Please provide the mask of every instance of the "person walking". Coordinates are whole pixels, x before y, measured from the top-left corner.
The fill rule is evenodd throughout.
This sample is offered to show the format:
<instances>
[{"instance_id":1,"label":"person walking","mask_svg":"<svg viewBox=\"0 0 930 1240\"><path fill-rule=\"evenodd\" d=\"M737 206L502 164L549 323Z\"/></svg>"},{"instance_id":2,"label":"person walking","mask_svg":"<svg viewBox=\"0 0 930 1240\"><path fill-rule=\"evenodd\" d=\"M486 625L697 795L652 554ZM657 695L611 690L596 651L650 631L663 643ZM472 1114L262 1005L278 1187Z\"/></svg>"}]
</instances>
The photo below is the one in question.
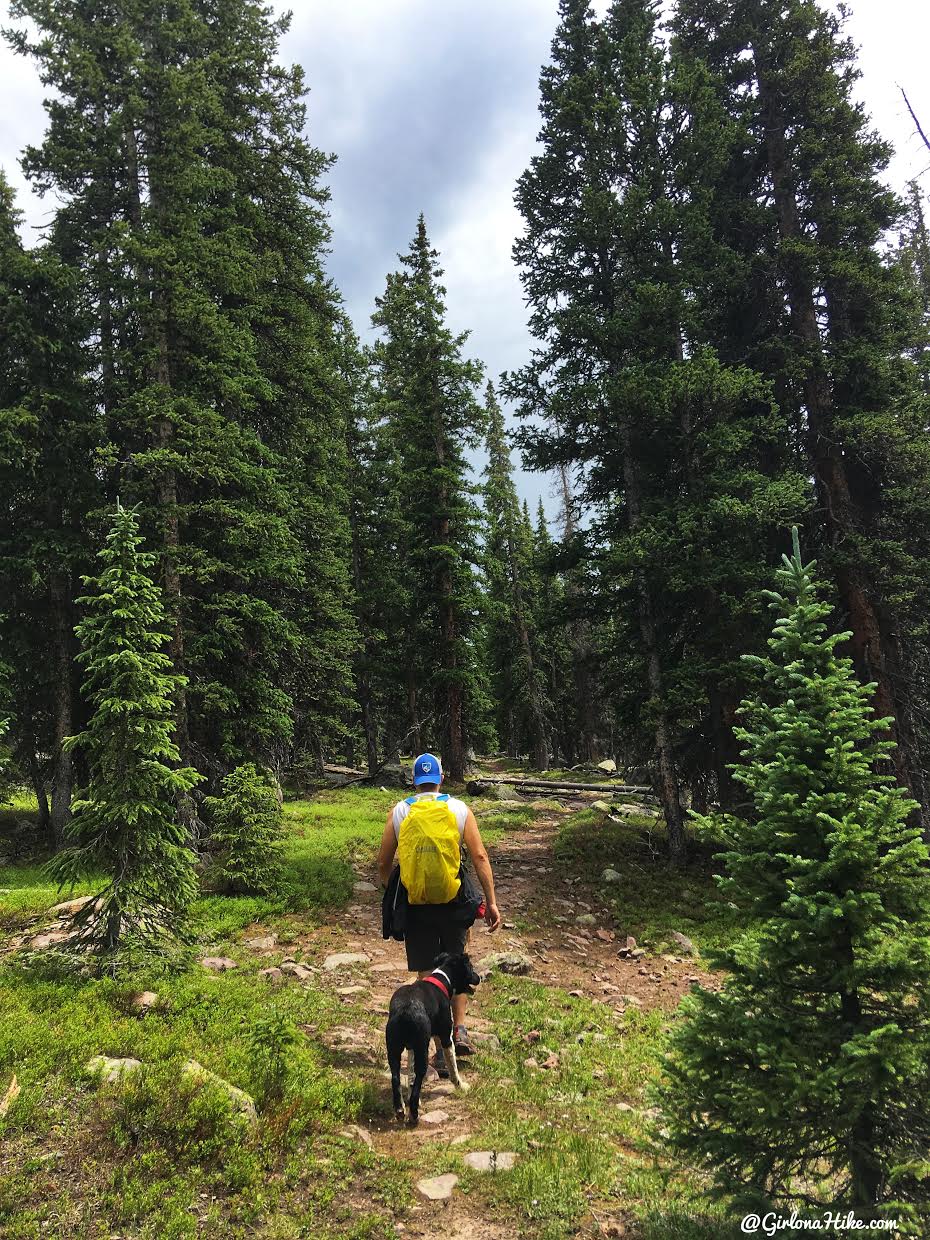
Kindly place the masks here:
<instances>
[{"instance_id":1,"label":"person walking","mask_svg":"<svg viewBox=\"0 0 930 1240\"><path fill-rule=\"evenodd\" d=\"M399 802L388 814L378 858L379 877L386 888L390 880L396 856L408 901L405 942L408 969L422 978L428 975L441 951L456 954L466 951L471 920L464 916L460 893L463 846L468 853L485 897L484 922L492 933L501 926L501 915L497 906L492 869L473 813L463 801L440 792L443 776L440 758L426 752L416 758L413 767L414 795ZM466 1028L467 995L457 993L453 998L453 1039L457 1057L473 1054ZM441 1077L448 1075L438 1042L433 1063Z\"/></svg>"}]
</instances>

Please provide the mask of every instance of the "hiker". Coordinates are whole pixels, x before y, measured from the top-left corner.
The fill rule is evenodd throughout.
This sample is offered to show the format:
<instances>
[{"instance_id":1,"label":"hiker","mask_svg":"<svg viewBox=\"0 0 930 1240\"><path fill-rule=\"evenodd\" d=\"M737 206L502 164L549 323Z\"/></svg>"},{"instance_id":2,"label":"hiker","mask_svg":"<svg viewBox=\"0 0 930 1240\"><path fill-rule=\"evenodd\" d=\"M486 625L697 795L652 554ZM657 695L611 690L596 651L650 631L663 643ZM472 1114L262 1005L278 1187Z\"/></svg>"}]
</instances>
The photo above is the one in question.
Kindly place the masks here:
<instances>
[{"instance_id":1,"label":"hiker","mask_svg":"<svg viewBox=\"0 0 930 1240\"><path fill-rule=\"evenodd\" d=\"M473 813L462 801L439 792L443 777L440 759L427 752L416 758L413 768L414 795L398 803L388 814L378 858L379 875L386 888L390 883L396 855L407 896L405 936L407 967L422 979L428 975L441 951L454 954L465 952L472 922L482 913L488 929L494 933L502 922L496 902L492 869ZM467 995L457 993L452 1000L455 1055L472 1055L465 1022ZM462 866L463 844L473 864L484 895L484 908L478 907L478 898L468 899L475 886ZM449 1076L438 1041L433 1065L442 1077Z\"/></svg>"}]
</instances>

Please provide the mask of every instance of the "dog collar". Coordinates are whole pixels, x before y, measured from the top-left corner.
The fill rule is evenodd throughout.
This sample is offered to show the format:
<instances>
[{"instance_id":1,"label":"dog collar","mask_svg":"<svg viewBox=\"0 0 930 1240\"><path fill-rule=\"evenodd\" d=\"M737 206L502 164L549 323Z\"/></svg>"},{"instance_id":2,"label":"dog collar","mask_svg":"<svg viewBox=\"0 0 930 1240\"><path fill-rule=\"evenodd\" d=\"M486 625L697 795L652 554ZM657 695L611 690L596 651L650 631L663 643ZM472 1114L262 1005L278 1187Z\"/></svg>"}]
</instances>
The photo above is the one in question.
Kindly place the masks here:
<instances>
[{"instance_id":1,"label":"dog collar","mask_svg":"<svg viewBox=\"0 0 930 1240\"><path fill-rule=\"evenodd\" d=\"M441 970L434 970L433 973L422 979L436 986L443 991L446 998L450 998L451 986L451 982L447 975ZM445 980L445 984L435 975L440 974Z\"/></svg>"}]
</instances>

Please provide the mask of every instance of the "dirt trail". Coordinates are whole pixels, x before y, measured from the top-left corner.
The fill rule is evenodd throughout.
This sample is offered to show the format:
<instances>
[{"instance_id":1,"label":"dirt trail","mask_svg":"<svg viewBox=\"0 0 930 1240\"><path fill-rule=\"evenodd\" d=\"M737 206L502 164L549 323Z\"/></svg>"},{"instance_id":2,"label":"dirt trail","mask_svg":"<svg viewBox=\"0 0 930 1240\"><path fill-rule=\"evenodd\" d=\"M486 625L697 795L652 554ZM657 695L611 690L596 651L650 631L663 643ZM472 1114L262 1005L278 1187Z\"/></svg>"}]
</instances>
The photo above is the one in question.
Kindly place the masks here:
<instances>
[{"instance_id":1,"label":"dirt trail","mask_svg":"<svg viewBox=\"0 0 930 1240\"><path fill-rule=\"evenodd\" d=\"M504 925L493 937L479 924L472 932L470 950L477 963L490 952L510 950L527 954L534 964L530 976L538 982L622 1011L629 1007L673 1009L694 980L710 980L690 959L670 955L643 961L618 958L618 950L626 944L627 928L615 920L604 891L561 869L552 852L562 815L550 813L526 829L508 832L490 851ZM332 1044L341 1061L373 1069L386 1095L389 1088L382 1034L352 1021L351 1008L358 1003L371 1015L384 1018L394 988L408 980L403 944L381 939L380 894L369 887L377 881L373 874L358 867L355 903L336 914L303 945L312 953L359 952L369 955L371 964L351 966L335 975L322 973L347 1004L347 1021ZM409 1132L387 1119L372 1119L363 1125L376 1152L390 1157L417 1161L426 1141L455 1146L468 1141L481 1122L469 1113L468 1098L459 1095L431 1069L424 1087L420 1128ZM419 1203L398 1234L423 1239L442 1236L452 1240L517 1240L519 1233L500 1223L474 1216L478 1206L456 1191L448 1202ZM494 1044L494 1029L485 1012L490 987L482 986L469 1004L468 1026L478 1055L469 1065L468 1074L480 1072L482 1042L490 1052ZM437 1173L424 1162L420 1174L427 1176Z\"/></svg>"}]
</instances>

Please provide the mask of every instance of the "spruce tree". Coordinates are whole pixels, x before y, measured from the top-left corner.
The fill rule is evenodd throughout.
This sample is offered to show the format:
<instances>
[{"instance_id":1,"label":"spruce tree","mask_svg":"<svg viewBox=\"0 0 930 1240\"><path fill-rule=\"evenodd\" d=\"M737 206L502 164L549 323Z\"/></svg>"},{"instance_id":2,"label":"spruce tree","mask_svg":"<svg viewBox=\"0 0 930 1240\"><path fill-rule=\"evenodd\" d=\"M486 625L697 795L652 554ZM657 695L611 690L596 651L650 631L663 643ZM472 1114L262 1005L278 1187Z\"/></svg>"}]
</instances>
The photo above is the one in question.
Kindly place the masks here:
<instances>
[{"instance_id":1,"label":"spruce tree","mask_svg":"<svg viewBox=\"0 0 930 1240\"><path fill-rule=\"evenodd\" d=\"M10 12L33 23L10 35L16 50L34 56L54 93L44 142L26 152L25 167L39 190L54 190L60 202L51 231L52 244L76 273L90 320L82 337L109 438L103 476L108 492L139 502L142 525L160 552L178 696L178 743L216 783L246 755L279 765L295 745L318 757L342 728L351 700L352 621L349 603L345 430L336 390L338 304L321 268L328 230L321 179L329 161L304 138L306 89L300 69L278 64L278 44L287 25L256 0L231 0L218 6L185 0L169 7L117 4L104 22L94 5L15 0Z\"/></svg>"},{"instance_id":2,"label":"spruce tree","mask_svg":"<svg viewBox=\"0 0 930 1240\"><path fill-rule=\"evenodd\" d=\"M10 189L0 173L0 533L0 646L10 664L10 742L22 774L32 782L42 822L53 848L61 846L72 799L72 760L63 743L82 719L74 668L74 597L79 576L93 563L85 516L100 503L100 479L94 455L104 436L81 344L87 325L77 278L47 243L26 251L17 234L18 216Z\"/></svg>"},{"instance_id":3,"label":"spruce tree","mask_svg":"<svg viewBox=\"0 0 930 1240\"><path fill-rule=\"evenodd\" d=\"M535 627L530 605L529 579L532 568L532 529L520 505L513 479L503 414L491 383L487 384L485 403L488 416L487 445L488 460L484 486L485 532L483 561L486 611L488 615L488 649L495 706L497 735L514 757L522 755L525 741L535 770L547 770L549 763L544 683L539 669Z\"/></svg>"},{"instance_id":4,"label":"spruce tree","mask_svg":"<svg viewBox=\"0 0 930 1240\"><path fill-rule=\"evenodd\" d=\"M759 692L741 704L743 763L733 771L753 802L750 815L699 819L700 827L725 842L720 893L745 913L748 927L728 948L712 952L712 962L727 970L721 991L696 989L685 1002L668 1057L662 1095L674 1148L715 1177L718 1188L744 1207L761 1200L854 1207L861 1216L897 1202L928 1203L924 1176L930 1149L930 1129L925 1104L930 1074L930 858L916 827L907 823L914 803L892 779L875 772L892 745L872 707L874 685L858 683L851 659L839 653L849 633L830 634L813 563L802 564L796 529L793 555L778 573L780 592L768 594L776 618L766 657L750 657Z\"/></svg>"},{"instance_id":5,"label":"spruce tree","mask_svg":"<svg viewBox=\"0 0 930 1240\"><path fill-rule=\"evenodd\" d=\"M67 740L67 749L81 751L88 769L88 785L74 803L66 835L67 846L51 863L52 871L62 883L103 875L106 883L99 895L77 915L78 941L110 953L127 939L153 949L181 928L185 914L196 893L195 860L179 810L179 802L201 778L193 768L179 766L179 750L173 738L173 699L178 687L170 655L162 648L169 642L161 591L151 576L157 556L143 550L136 511L117 505L103 548L99 551L101 573L83 579L92 592L77 601L86 611L77 628L81 649L77 659L85 668L83 691L91 713L86 729Z\"/></svg>"},{"instance_id":6,"label":"spruce tree","mask_svg":"<svg viewBox=\"0 0 930 1240\"><path fill-rule=\"evenodd\" d=\"M853 46L843 33L843 17L806 0L681 0L674 23L676 60L704 89L690 126L711 156L704 197L711 237L727 239L708 251L719 270L716 326L729 340L727 355L769 378L806 473L815 480L812 529L824 569L836 584L859 677L876 683L876 710L893 721L895 771L926 806L926 761L913 688L919 678L927 583L926 497L930 488L930 457L925 402L913 354L924 327L910 297L902 266L883 252L883 240L902 220L903 205L883 180L891 149L874 131L852 92L858 73Z\"/></svg>"},{"instance_id":7,"label":"spruce tree","mask_svg":"<svg viewBox=\"0 0 930 1240\"><path fill-rule=\"evenodd\" d=\"M401 256L401 270L390 274L371 321L382 333L371 354L376 421L391 465L393 522L403 571L395 630L388 635L395 648L406 693L406 738L422 749L431 735L440 738L445 768L452 779L463 778L470 730L480 712L480 677L474 641L478 602L472 567L478 560L477 537L480 515L465 453L479 444L485 418L474 389L481 376L481 365L462 356L467 334L454 335L445 324L446 312L437 252L431 247L422 214L408 252Z\"/></svg>"},{"instance_id":8,"label":"spruce tree","mask_svg":"<svg viewBox=\"0 0 930 1240\"><path fill-rule=\"evenodd\" d=\"M280 801L267 772L263 772L250 762L237 768L224 778L221 796L205 798L204 807L210 818L211 864L208 873L210 884L219 890L235 894L278 894L283 874L281 851L284 840L284 824Z\"/></svg>"},{"instance_id":9,"label":"spruce tree","mask_svg":"<svg viewBox=\"0 0 930 1240\"><path fill-rule=\"evenodd\" d=\"M545 418L543 430L526 432L532 462L561 470L569 515L568 472L575 474L588 520L578 533L568 525L585 585L568 595L598 626L598 659L627 753L648 760L664 808L672 859L680 864L686 853L680 784L702 778L708 755L726 754L732 721L727 699L735 704L732 666L739 652L757 643L744 601L759 581L760 549L804 504L801 479L787 476L778 447L786 430L764 379L748 367L725 363L708 337L693 259L706 226L702 193L688 184L694 152L659 26L656 0L617 0L599 22L579 0L563 0L551 65L541 73L542 149L518 184L517 198L527 229L514 248L531 308L530 326L539 343L530 364L507 383L526 415ZM701 544L709 528L726 553L714 562ZM578 711L594 697L588 689Z\"/></svg>"}]
</instances>

